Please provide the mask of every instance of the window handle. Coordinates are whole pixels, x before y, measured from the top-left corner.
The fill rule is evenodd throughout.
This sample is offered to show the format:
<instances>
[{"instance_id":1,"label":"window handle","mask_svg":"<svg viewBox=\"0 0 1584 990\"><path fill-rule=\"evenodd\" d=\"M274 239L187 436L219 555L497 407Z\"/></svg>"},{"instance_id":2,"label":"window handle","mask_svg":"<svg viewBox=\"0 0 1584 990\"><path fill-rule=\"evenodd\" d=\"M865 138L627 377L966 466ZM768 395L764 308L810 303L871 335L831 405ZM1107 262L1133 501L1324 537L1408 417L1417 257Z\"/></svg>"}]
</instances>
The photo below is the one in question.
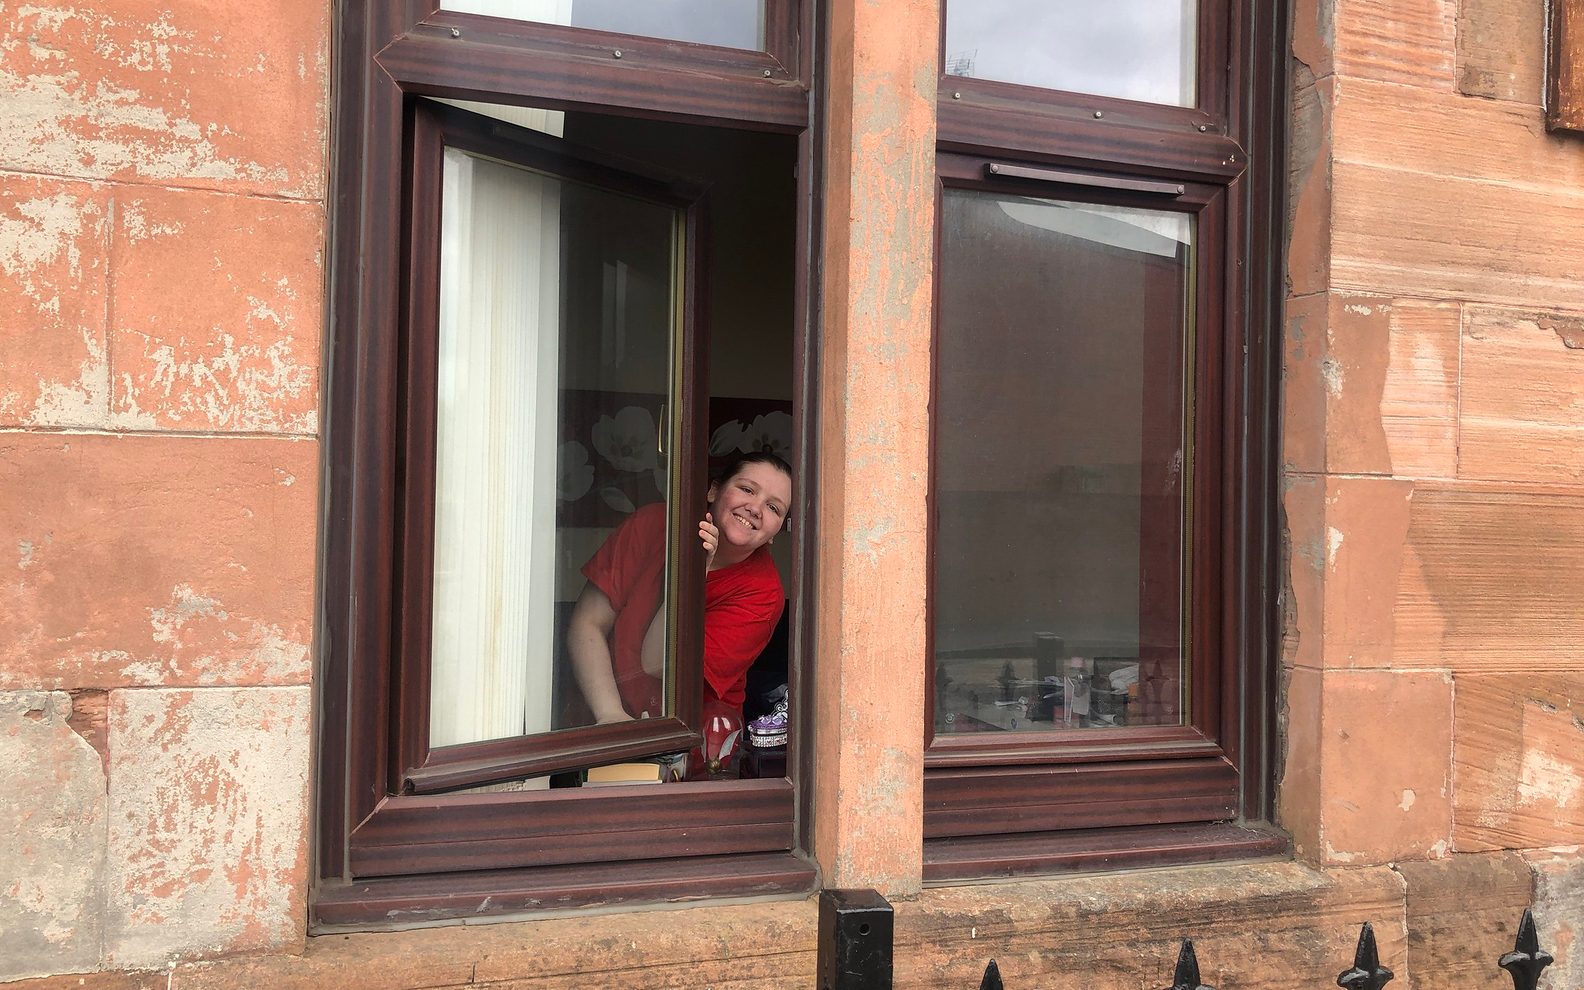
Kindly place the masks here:
<instances>
[{"instance_id":1,"label":"window handle","mask_svg":"<svg viewBox=\"0 0 1584 990\"><path fill-rule=\"evenodd\" d=\"M1101 188L1176 197L1185 194L1185 185L1180 183L1116 177L1069 170L1032 167L993 162L985 164L984 171L994 177L1023 179L1058 184Z\"/></svg>"}]
</instances>

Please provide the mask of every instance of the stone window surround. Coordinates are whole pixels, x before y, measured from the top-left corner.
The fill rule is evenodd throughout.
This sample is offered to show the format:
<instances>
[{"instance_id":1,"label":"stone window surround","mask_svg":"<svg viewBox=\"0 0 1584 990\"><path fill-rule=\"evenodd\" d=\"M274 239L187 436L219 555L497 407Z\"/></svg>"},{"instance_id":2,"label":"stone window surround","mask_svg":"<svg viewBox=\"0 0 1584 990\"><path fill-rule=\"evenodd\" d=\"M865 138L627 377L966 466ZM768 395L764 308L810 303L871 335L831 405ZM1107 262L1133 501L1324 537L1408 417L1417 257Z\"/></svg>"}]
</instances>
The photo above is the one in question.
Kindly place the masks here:
<instances>
[{"instance_id":1,"label":"stone window surround","mask_svg":"<svg viewBox=\"0 0 1584 990\"><path fill-rule=\"evenodd\" d=\"M938 57L939 8L932 4L910 6L905 18L874 21L862 7L832 2L826 55L831 72L823 102L827 130L819 162L825 190L819 223L827 231L818 293L822 359L805 372L814 396L842 396L844 403L819 403L820 437L802 474L818 489L805 497L820 507L819 524L800 527L814 575L804 574L803 600L841 603L805 615L804 626L826 657L872 654L877 643L898 659L924 656L923 615L883 620L856 613L858 602L884 600L895 587L924 586L924 559L914 535L925 531L924 499L899 498L882 510L865 493L925 482L928 458L927 425L907 412L921 407L928 380L929 323L907 315L928 311L932 285L936 84L915 71ZM829 886L873 885L895 893L916 890L929 873L920 857L924 794L916 786L892 787L889 782L922 778L920 741L905 738L926 703L922 687L857 664L825 661L808 672L815 704L802 706L801 802L812 813L795 819L796 845L811 854ZM403 19L419 26L380 54L386 72L411 79L416 92L443 92L440 45L480 33L465 15L424 16L416 5L405 11L368 11L387 28ZM324 913L326 881L345 868L344 825L327 830L321 816L318 853L320 926L341 924L352 916ZM366 741L345 749L321 748L320 808L346 789L346 768L373 757ZM357 473L335 455L337 433L357 424L357 410L331 406L326 480L333 499ZM330 388L335 396L379 385L357 377L369 358L367 340L362 352L349 352ZM759 886L806 887L812 874L787 865L757 863ZM725 894L692 876L652 883L628 895L642 900L693 889ZM331 303L339 314L382 303L343 278ZM1261 774L1244 782L1243 806L1266 818L1268 784ZM666 46L623 41L625 65L650 57L665 70ZM331 513L367 533L378 532L381 507L371 503L360 512ZM1145 863L1182 856L1182 837L1155 834L1140 837L1178 851L1163 857L1155 844L1143 852ZM749 107L759 119L785 121L788 104L778 95ZM393 120L367 116L363 140L393 140ZM1226 836L1199 838L1189 856L1227 854ZM332 644L324 684L344 683L344 661ZM326 642L333 644L358 617L329 615ZM826 776L815 783L814 766L863 766L865 774ZM347 573L349 553L330 549L326 570ZM1096 849L1076 848L1058 854L1069 863L1092 862ZM348 702L325 696L328 715L345 716ZM377 467L381 453L364 445L357 455ZM796 66L806 79L812 54L804 49ZM533 83L554 92L554 76L542 72ZM355 822L388 802L378 801L348 819ZM848 294L855 278L875 290ZM839 541L822 537L821 531L844 534ZM1253 722L1269 722L1259 706ZM346 78L359 73L343 62Z\"/></svg>"}]
</instances>

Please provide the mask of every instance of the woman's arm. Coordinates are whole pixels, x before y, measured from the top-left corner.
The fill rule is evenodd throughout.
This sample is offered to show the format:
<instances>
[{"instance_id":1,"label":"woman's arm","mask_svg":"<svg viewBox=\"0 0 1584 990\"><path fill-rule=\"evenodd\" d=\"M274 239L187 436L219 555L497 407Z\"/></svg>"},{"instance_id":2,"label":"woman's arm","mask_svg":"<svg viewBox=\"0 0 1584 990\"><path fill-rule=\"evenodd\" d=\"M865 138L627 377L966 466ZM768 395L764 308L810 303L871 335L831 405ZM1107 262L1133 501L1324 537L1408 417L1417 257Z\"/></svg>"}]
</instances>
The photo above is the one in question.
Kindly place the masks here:
<instances>
[{"instance_id":1,"label":"woman's arm","mask_svg":"<svg viewBox=\"0 0 1584 990\"><path fill-rule=\"evenodd\" d=\"M576 680L598 723L620 722L633 719L625 710L615 679L608 637L615 625L616 615L608 596L592 583L586 584L575 604L568 623L567 644Z\"/></svg>"}]
</instances>

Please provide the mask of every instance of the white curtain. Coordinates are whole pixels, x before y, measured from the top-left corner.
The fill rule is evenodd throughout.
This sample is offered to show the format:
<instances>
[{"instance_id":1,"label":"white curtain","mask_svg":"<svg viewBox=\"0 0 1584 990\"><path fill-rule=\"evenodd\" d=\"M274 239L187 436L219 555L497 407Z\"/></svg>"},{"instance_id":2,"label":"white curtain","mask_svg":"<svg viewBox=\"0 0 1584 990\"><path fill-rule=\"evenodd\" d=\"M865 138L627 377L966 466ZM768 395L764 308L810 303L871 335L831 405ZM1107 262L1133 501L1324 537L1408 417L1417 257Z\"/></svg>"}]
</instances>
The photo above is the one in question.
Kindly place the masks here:
<instances>
[{"instance_id":1,"label":"white curtain","mask_svg":"<svg viewBox=\"0 0 1584 990\"><path fill-rule=\"evenodd\" d=\"M441 295L430 745L439 746L549 730L552 712L557 381L559 350L560 189L556 180L446 150L442 198ZM573 0L443 0L444 9L569 25ZM559 111L445 101L560 138L565 116Z\"/></svg>"},{"instance_id":2,"label":"white curtain","mask_svg":"<svg viewBox=\"0 0 1584 990\"><path fill-rule=\"evenodd\" d=\"M559 333L560 187L554 178L446 149L442 201L435 546L430 743L440 746L549 730L551 709Z\"/></svg>"}]
</instances>

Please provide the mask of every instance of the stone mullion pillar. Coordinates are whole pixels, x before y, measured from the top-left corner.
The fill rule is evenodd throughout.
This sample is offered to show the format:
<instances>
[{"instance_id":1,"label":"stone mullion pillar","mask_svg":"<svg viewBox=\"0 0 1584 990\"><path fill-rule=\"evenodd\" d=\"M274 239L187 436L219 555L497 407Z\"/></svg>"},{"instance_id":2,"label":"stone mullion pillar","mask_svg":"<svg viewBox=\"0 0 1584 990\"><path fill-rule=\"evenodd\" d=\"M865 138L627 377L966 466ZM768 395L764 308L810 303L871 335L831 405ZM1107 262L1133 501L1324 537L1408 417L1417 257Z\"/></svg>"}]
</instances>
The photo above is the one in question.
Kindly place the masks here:
<instances>
[{"instance_id":1,"label":"stone mullion pillar","mask_svg":"<svg viewBox=\"0 0 1584 990\"><path fill-rule=\"evenodd\" d=\"M884 3L832 0L828 5L823 213L822 309L820 331L816 602L813 848L827 887L874 887L891 896L914 893L921 887L923 726L925 721L928 447L934 208L935 105L940 14L937 0Z\"/></svg>"}]
</instances>

